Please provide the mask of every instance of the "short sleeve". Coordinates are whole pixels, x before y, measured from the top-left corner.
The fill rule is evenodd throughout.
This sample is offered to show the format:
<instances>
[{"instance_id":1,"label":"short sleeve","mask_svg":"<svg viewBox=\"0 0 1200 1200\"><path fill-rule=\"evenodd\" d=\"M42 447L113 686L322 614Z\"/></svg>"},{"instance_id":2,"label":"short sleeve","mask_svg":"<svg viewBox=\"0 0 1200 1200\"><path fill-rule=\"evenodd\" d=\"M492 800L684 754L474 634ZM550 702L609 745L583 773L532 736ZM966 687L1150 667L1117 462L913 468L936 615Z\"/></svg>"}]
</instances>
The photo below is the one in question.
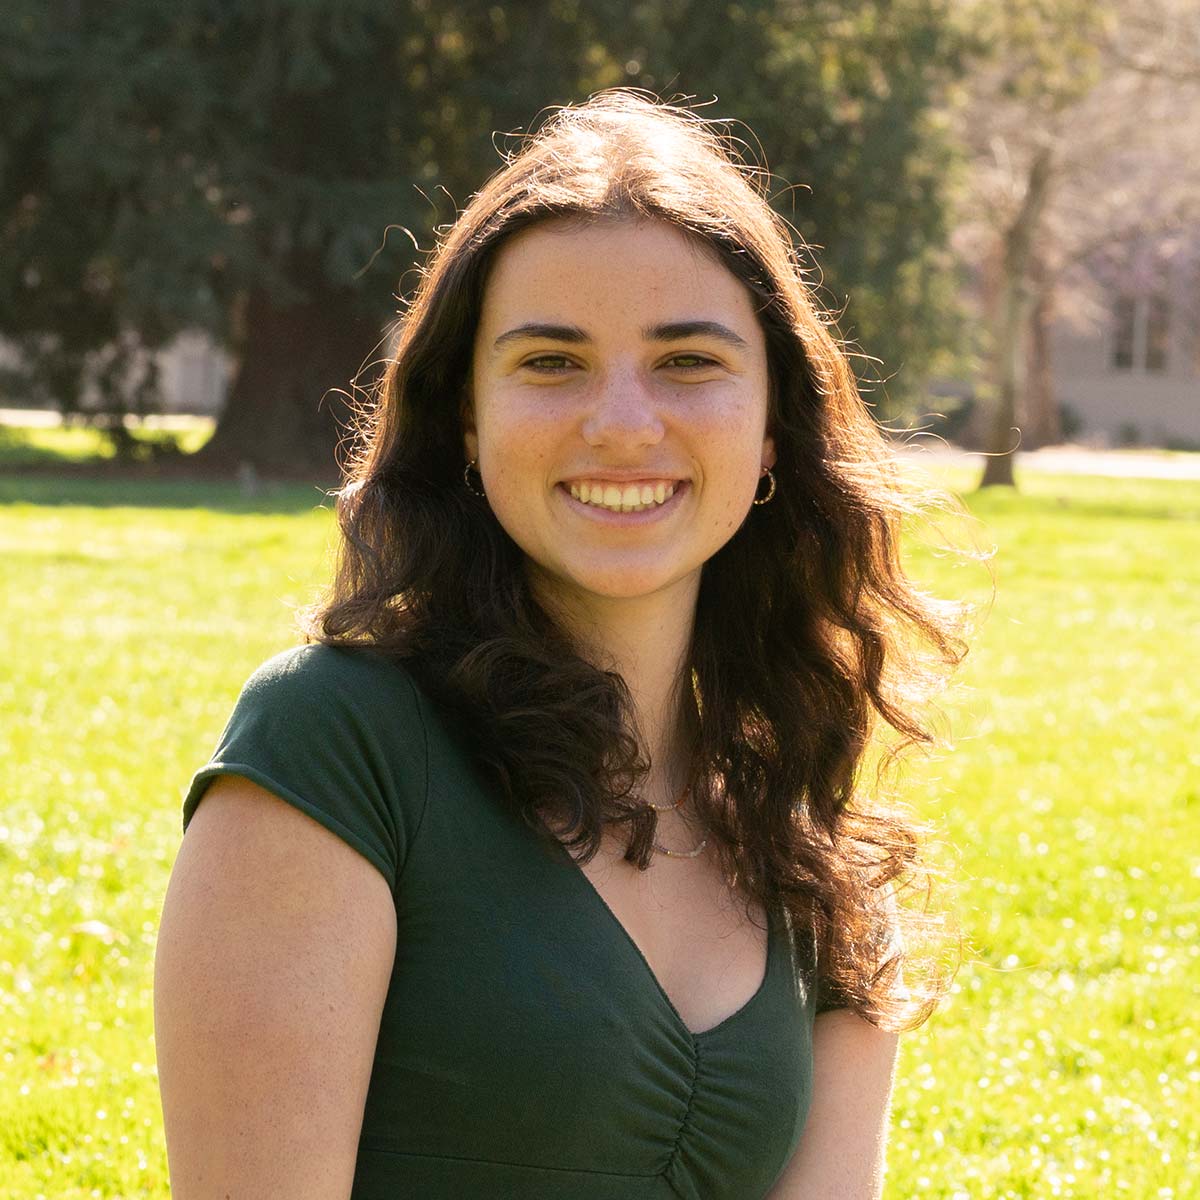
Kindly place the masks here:
<instances>
[{"instance_id":1,"label":"short sleeve","mask_svg":"<svg viewBox=\"0 0 1200 1200\"><path fill-rule=\"evenodd\" d=\"M237 775L248 779L309 815L352 846L378 868L394 891L424 809L427 787L427 749L419 696L406 671L373 652L312 645L289 650L264 663L245 684L210 761L194 775L182 805L184 832L212 780L222 775Z\"/></svg>"}]
</instances>

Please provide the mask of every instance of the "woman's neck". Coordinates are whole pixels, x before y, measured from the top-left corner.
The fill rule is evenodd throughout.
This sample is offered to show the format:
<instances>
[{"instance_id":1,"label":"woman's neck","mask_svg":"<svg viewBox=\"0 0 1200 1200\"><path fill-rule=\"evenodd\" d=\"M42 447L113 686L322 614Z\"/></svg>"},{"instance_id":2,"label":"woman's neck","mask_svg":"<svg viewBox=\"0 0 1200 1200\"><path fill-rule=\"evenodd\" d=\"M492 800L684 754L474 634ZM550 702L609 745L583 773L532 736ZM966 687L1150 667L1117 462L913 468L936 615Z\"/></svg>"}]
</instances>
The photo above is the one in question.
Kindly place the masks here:
<instances>
[{"instance_id":1,"label":"woman's neck","mask_svg":"<svg viewBox=\"0 0 1200 1200\"><path fill-rule=\"evenodd\" d=\"M641 790L642 797L653 804L672 804L688 779L688 732L684 719L685 705L692 704L689 659L699 581L698 574L661 591L636 598L556 593L550 598L538 591L544 604L549 600L555 618L566 625L587 659L598 667L620 673L630 691L639 738L650 759L650 773Z\"/></svg>"}]
</instances>

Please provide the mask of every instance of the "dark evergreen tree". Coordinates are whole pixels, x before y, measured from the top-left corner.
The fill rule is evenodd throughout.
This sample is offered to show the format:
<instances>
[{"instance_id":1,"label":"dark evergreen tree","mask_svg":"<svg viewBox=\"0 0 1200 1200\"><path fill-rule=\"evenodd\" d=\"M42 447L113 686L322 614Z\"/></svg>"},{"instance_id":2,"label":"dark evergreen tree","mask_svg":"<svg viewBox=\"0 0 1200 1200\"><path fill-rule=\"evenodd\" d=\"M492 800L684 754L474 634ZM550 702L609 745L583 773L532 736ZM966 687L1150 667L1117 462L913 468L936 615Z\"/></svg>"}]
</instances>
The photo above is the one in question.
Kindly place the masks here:
<instances>
[{"instance_id":1,"label":"dark evergreen tree","mask_svg":"<svg viewBox=\"0 0 1200 1200\"><path fill-rule=\"evenodd\" d=\"M890 385L892 408L903 403L953 341L953 277L945 259L941 183L952 160L935 111L958 58L939 0L806 4L793 0L627 5L600 0L435 3L431 0L280 0L267 6L221 0L127 0L121 6L12 0L8 39L0 47L0 334L22 350L26 393L76 406L86 371L102 383L112 405L150 403L153 377L136 384L145 353L188 326L208 329L238 363L229 400L204 458L215 470L248 460L266 472L333 474L333 448L352 378L368 384L399 294L411 287L417 253L496 164L497 133L525 129L539 109L622 83L715 102L707 111L744 120L770 151L772 169L800 189L780 190L779 208L822 253L826 303L835 308L851 297L843 331L900 376Z\"/></svg>"}]
</instances>

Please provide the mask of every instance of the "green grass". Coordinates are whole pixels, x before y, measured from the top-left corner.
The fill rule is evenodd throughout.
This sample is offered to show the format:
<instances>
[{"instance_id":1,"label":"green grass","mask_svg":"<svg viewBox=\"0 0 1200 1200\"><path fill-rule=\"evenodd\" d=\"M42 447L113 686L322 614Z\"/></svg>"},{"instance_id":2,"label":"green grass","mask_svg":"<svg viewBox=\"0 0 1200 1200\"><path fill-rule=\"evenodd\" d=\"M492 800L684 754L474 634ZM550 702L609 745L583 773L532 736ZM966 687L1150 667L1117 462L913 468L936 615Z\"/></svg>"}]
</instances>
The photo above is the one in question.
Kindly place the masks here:
<instances>
[{"instance_id":1,"label":"green grass","mask_svg":"<svg viewBox=\"0 0 1200 1200\"><path fill-rule=\"evenodd\" d=\"M971 691L955 705L956 752L912 772L908 796L922 812L939 819L958 852L963 923L975 949L947 1009L904 1045L895 1105L889 1196L1200 1196L1196 1111L1200 1111L1195 1002L1200 977L1197 894L1200 877L1200 747L1195 738L1200 658L1200 484L1024 476L1022 495L998 492L971 501L997 545L997 595L963 675Z\"/></svg>"},{"instance_id":2,"label":"green grass","mask_svg":"<svg viewBox=\"0 0 1200 1200\"><path fill-rule=\"evenodd\" d=\"M270 489L256 513L234 488L25 479L0 485L0 540L6 620L0 628L0 1026L4 1057L0 1107L0 1195L17 1198L164 1197L168 1194L152 1035L152 954L164 888L181 836L178 798L182 784L219 732L246 667L292 641L292 606L309 600L321 575L331 518L315 488ZM41 503L19 503L17 489Z\"/></svg>"},{"instance_id":3,"label":"green grass","mask_svg":"<svg viewBox=\"0 0 1200 1200\"><path fill-rule=\"evenodd\" d=\"M889 1156L888 1197L1185 1197L1200 1194L1195 1112L1200 1110L1197 1034L1200 746L1195 739L1200 611L1200 484L1026 475L1022 493L970 497L984 543L996 543L997 593L949 705L955 752L911 765L905 794L953 845L962 924L972 949L946 1008L903 1043ZM250 499L231 486L25 477L0 483L0 548L6 619L0 629L0 1192L15 1199L168 1196L152 1033L152 958L162 898L180 839L180 790L211 749L241 683L260 660L294 642L292 613L324 579L333 525L316 488L276 487ZM991 587L984 569L919 550L915 569L937 592L986 599Z\"/></svg>"}]
</instances>

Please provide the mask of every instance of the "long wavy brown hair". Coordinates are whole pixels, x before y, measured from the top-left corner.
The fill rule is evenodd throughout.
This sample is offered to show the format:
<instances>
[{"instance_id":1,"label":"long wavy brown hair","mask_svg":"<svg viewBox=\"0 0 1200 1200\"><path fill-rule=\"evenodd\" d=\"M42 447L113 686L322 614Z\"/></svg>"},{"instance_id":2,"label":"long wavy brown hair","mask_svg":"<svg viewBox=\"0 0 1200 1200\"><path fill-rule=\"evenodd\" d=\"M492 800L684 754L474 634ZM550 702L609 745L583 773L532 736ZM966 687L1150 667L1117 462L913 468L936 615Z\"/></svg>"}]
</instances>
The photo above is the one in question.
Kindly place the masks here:
<instances>
[{"instance_id":1,"label":"long wavy brown hair","mask_svg":"<svg viewBox=\"0 0 1200 1200\"><path fill-rule=\"evenodd\" d=\"M396 348L354 431L336 507L343 538L335 581L304 622L309 639L342 646L365 644L405 665L428 694L468 725L478 758L533 827L558 838L583 861L597 853L605 827L622 827L629 861L644 869L651 861L656 814L635 799L650 764L635 734L630 693L620 674L594 666L530 592L520 551L483 500L464 485L463 415L482 296L497 249L518 231L550 218L633 217L666 221L706 243L753 295L767 343L770 386L767 427L775 438L777 491L703 567L690 657L695 809L729 879L746 899L788 914L794 937L818 948L821 975L847 1006L883 1028L908 1028L925 1020L945 983L946 970L918 969L917 946L927 946L926 870L919 828L881 796L883 774L863 786L865 756L891 730L890 760L908 746L940 743L921 716L934 684L962 659L965 607L936 601L915 587L901 567L900 536L903 520L951 499L911 485L860 396L847 355L805 281L807 248L766 202L766 172L740 157L726 127L630 91L610 91L553 113L474 197L432 250L398 330Z\"/></svg>"}]
</instances>

